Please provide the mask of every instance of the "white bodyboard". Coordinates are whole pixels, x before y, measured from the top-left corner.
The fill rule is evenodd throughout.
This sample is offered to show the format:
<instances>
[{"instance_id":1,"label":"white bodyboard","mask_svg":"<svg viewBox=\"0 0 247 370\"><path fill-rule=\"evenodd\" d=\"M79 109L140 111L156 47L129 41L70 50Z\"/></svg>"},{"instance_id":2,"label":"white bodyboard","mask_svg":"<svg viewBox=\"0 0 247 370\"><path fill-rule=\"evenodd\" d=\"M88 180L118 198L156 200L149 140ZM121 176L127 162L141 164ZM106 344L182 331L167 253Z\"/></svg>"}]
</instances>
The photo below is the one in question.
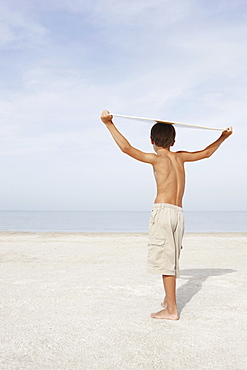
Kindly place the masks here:
<instances>
[{"instance_id":1,"label":"white bodyboard","mask_svg":"<svg viewBox=\"0 0 247 370\"><path fill-rule=\"evenodd\" d=\"M135 120L140 120L148 122L152 122L169 124L186 127L190 128L194 128L212 130L223 131L226 129L218 128L214 128L196 125L191 124L168 121L160 119L149 118L133 116L123 115L110 113L112 116Z\"/></svg>"}]
</instances>

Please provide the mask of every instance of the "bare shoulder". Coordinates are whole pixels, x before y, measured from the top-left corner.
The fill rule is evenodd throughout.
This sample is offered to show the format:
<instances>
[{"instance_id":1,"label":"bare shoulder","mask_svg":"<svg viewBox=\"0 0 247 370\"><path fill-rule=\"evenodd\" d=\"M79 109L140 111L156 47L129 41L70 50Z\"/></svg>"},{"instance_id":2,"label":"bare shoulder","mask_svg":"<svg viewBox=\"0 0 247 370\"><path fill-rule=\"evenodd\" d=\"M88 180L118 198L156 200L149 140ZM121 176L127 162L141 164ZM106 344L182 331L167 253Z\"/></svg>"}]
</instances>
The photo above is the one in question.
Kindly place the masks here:
<instances>
[{"instance_id":1,"label":"bare shoulder","mask_svg":"<svg viewBox=\"0 0 247 370\"><path fill-rule=\"evenodd\" d=\"M184 154L184 153L188 153L185 151L178 151L173 153L177 156L175 157L182 158Z\"/></svg>"},{"instance_id":2,"label":"bare shoulder","mask_svg":"<svg viewBox=\"0 0 247 370\"><path fill-rule=\"evenodd\" d=\"M183 161L183 153L186 153L182 151L178 151L176 152L171 152L173 156L173 158L174 158L179 161Z\"/></svg>"},{"instance_id":3,"label":"bare shoulder","mask_svg":"<svg viewBox=\"0 0 247 370\"><path fill-rule=\"evenodd\" d=\"M147 153L139 150L130 145L126 150L124 150L125 153L135 159L142 162L147 163L154 165L156 163L157 163L158 156L156 154L152 153Z\"/></svg>"},{"instance_id":4,"label":"bare shoulder","mask_svg":"<svg viewBox=\"0 0 247 370\"><path fill-rule=\"evenodd\" d=\"M175 152L176 156L178 159L179 160L183 162L186 162L191 154L191 152L185 151L179 151Z\"/></svg>"}]
</instances>

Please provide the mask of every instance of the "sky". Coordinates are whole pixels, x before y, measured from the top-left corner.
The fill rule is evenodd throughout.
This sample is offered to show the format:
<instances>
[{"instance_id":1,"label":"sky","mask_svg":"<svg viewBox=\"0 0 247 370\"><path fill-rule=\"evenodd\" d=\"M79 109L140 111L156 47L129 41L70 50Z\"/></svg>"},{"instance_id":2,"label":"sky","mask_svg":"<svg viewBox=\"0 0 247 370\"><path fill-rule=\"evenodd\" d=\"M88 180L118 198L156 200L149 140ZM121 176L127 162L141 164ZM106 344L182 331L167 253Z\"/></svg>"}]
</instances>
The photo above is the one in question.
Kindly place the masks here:
<instances>
[{"instance_id":1,"label":"sky","mask_svg":"<svg viewBox=\"0 0 247 370\"><path fill-rule=\"evenodd\" d=\"M0 210L150 211L156 192L151 166L134 160L120 151L99 118L101 111L107 108L111 113L141 116L221 128L233 126L234 134L228 138L211 158L194 163L186 163L187 180L183 206L186 211L247 211L247 173L246 169L247 103L247 4L244 0L30 0L0 0L0 72L1 76L0 93ZM147 152L153 152L149 137L152 123L122 119L116 117L113 122L133 146ZM176 127L177 135L174 150L194 151L202 149L218 138L221 132Z\"/></svg>"}]
</instances>

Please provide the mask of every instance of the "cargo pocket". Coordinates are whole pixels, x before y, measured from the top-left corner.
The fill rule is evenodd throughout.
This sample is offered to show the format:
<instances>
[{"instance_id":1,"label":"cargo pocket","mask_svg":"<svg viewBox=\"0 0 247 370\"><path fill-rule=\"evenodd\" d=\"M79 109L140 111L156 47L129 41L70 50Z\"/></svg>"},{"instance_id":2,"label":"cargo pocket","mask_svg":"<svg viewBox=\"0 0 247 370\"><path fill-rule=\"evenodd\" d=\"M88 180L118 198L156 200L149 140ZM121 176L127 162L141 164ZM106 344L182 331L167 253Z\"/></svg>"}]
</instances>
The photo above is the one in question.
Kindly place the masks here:
<instances>
[{"instance_id":1,"label":"cargo pocket","mask_svg":"<svg viewBox=\"0 0 247 370\"><path fill-rule=\"evenodd\" d=\"M162 239L155 238L150 240L148 246L148 254L147 261L150 268L156 269L160 269L162 266L164 262L164 249L165 241Z\"/></svg>"}]
</instances>

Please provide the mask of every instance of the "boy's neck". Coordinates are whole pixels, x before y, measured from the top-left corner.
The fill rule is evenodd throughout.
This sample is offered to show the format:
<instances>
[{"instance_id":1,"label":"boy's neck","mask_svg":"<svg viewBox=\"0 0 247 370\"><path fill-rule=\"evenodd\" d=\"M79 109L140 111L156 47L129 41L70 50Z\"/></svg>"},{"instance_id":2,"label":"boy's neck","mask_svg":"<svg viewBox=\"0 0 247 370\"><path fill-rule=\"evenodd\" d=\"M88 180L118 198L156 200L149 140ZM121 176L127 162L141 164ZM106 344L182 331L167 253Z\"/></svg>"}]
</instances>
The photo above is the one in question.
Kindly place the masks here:
<instances>
[{"instance_id":1,"label":"boy's neck","mask_svg":"<svg viewBox=\"0 0 247 370\"><path fill-rule=\"evenodd\" d=\"M170 147L165 148L161 147L159 147L154 144L153 147L155 151L158 155L159 152L161 155L162 151L164 153L170 152Z\"/></svg>"}]
</instances>

